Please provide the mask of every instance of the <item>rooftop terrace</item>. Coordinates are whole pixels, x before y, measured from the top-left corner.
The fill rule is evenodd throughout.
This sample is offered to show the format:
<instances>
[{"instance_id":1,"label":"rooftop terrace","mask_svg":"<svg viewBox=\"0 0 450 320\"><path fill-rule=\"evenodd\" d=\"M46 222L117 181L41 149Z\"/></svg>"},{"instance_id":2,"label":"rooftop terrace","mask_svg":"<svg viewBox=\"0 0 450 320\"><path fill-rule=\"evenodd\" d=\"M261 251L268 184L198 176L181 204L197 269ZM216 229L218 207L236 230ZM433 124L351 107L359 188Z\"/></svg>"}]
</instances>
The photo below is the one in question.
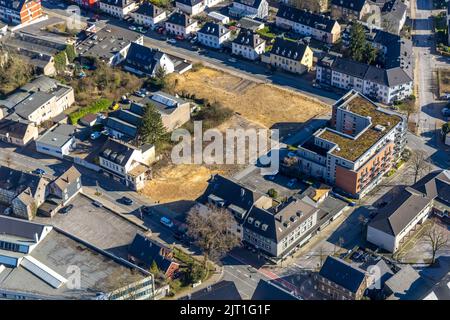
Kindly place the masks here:
<instances>
[{"instance_id":1,"label":"rooftop terrace","mask_svg":"<svg viewBox=\"0 0 450 320\"><path fill-rule=\"evenodd\" d=\"M401 117L380 111L376 105L359 94L355 94L342 102L341 102L338 108L347 110L366 117L371 117L372 125L355 139L352 139L329 130L325 130L320 134L320 138L336 143L339 147L339 149L333 149L332 154L354 162L367 151L401 121ZM381 126L385 128L384 130L377 130L375 126Z\"/></svg>"}]
</instances>

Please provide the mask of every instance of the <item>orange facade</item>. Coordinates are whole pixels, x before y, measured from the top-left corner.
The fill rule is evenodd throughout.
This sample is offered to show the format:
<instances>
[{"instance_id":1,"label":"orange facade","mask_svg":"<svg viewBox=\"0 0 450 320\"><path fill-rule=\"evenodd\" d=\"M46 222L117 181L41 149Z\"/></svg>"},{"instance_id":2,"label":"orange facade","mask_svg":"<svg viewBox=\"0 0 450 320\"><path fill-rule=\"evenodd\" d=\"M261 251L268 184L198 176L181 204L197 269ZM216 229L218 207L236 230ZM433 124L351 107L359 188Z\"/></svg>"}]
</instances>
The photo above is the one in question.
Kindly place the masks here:
<instances>
[{"instance_id":1,"label":"orange facade","mask_svg":"<svg viewBox=\"0 0 450 320\"><path fill-rule=\"evenodd\" d=\"M41 3L40 1L30 1L25 3L20 13L21 22L22 24L27 23L42 16L43 13Z\"/></svg>"},{"instance_id":2,"label":"orange facade","mask_svg":"<svg viewBox=\"0 0 450 320\"><path fill-rule=\"evenodd\" d=\"M390 169L393 163L394 142L391 142L386 145L362 166L356 171L355 171L336 165L336 186L348 193L354 195L358 194L369 184L374 180L374 178Z\"/></svg>"}]
</instances>

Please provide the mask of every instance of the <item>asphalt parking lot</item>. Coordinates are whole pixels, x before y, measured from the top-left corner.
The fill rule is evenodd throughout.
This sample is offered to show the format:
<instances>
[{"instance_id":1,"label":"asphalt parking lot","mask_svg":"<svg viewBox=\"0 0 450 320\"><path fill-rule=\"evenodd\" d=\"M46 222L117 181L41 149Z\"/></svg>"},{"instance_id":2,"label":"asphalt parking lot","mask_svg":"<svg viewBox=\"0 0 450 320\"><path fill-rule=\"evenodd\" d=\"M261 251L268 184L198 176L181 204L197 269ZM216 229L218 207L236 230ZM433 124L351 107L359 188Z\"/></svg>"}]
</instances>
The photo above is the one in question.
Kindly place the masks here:
<instances>
[{"instance_id":1,"label":"asphalt parking lot","mask_svg":"<svg viewBox=\"0 0 450 320\"><path fill-rule=\"evenodd\" d=\"M127 248L134 238L137 232L142 232L139 227L129 222L110 211L104 208L100 208L93 205L91 200L82 195L77 195L70 203L74 205L73 209L66 214L57 213L53 218L49 218L37 217L35 221L43 223L50 223L57 227L78 237L100 248L108 251L122 258L127 258Z\"/></svg>"}]
</instances>

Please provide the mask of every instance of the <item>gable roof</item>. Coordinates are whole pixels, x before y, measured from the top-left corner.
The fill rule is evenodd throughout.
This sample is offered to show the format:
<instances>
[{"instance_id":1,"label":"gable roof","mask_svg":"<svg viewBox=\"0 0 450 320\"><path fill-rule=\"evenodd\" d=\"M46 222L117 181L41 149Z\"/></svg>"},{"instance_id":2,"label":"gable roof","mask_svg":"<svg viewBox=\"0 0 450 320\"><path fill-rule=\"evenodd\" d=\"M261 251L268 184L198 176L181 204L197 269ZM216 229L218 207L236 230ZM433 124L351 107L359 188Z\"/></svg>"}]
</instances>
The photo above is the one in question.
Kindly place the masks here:
<instances>
[{"instance_id":1,"label":"gable roof","mask_svg":"<svg viewBox=\"0 0 450 320\"><path fill-rule=\"evenodd\" d=\"M32 222L21 219L4 216L0 215L0 235L10 235L35 241L36 234L40 240L42 235L44 233L46 228L52 228L49 226Z\"/></svg>"},{"instance_id":2,"label":"gable roof","mask_svg":"<svg viewBox=\"0 0 450 320\"><path fill-rule=\"evenodd\" d=\"M137 149L132 146L109 138L101 148L99 154L99 156L117 164L121 166L125 166L128 162L133 153Z\"/></svg>"},{"instance_id":3,"label":"gable roof","mask_svg":"<svg viewBox=\"0 0 450 320\"><path fill-rule=\"evenodd\" d=\"M365 280L365 272L361 269L354 266L346 262L341 259L330 256L328 256L323 265L319 273L319 275L352 292L356 293L361 286Z\"/></svg>"},{"instance_id":4,"label":"gable roof","mask_svg":"<svg viewBox=\"0 0 450 320\"><path fill-rule=\"evenodd\" d=\"M170 15L166 21L166 22L185 27L187 27L197 22L193 19L188 15L184 13L180 12L174 12L174 13Z\"/></svg>"},{"instance_id":5,"label":"gable roof","mask_svg":"<svg viewBox=\"0 0 450 320\"><path fill-rule=\"evenodd\" d=\"M332 0L330 4L345 8L355 11L361 11L365 4L366 4L366 0Z\"/></svg>"},{"instance_id":6,"label":"gable roof","mask_svg":"<svg viewBox=\"0 0 450 320\"><path fill-rule=\"evenodd\" d=\"M302 60L305 53L308 48L308 46L302 43L281 38L282 37L277 37L270 52L272 54L284 57L290 59L298 61Z\"/></svg>"},{"instance_id":7,"label":"gable roof","mask_svg":"<svg viewBox=\"0 0 450 320\"><path fill-rule=\"evenodd\" d=\"M0 121L0 134L5 135L7 132L11 136L18 139L23 139L30 125L26 123L9 119L3 119L1 120Z\"/></svg>"},{"instance_id":8,"label":"gable roof","mask_svg":"<svg viewBox=\"0 0 450 320\"><path fill-rule=\"evenodd\" d=\"M221 24L210 22L208 22L203 25L203 27L197 32L200 33L210 35L212 35L216 37L219 37L231 31Z\"/></svg>"},{"instance_id":9,"label":"gable roof","mask_svg":"<svg viewBox=\"0 0 450 320\"><path fill-rule=\"evenodd\" d=\"M152 75L161 58L163 57L164 53L158 50L138 44L133 42L130 46L127 54L126 58L123 63L124 67L130 67L138 70L148 75Z\"/></svg>"},{"instance_id":10,"label":"gable roof","mask_svg":"<svg viewBox=\"0 0 450 320\"><path fill-rule=\"evenodd\" d=\"M140 234L136 234L136 235L128 250L129 254L144 263L146 267L150 267L154 260L157 265L159 269L165 273L173 262L172 260L166 258L165 255L171 252L171 249L160 244Z\"/></svg>"},{"instance_id":11,"label":"gable roof","mask_svg":"<svg viewBox=\"0 0 450 320\"><path fill-rule=\"evenodd\" d=\"M139 7L134 13L135 13L151 17L156 17L164 13L166 11L163 9L158 7L147 1L144 1Z\"/></svg>"},{"instance_id":12,"label":"gable roof","mask_svg":"<svg viewBox=\"0 0 450 320\"><path fill-rule=\"evenodd\" d=\"M281 3L278 11L276 17L282 18L304 25L327 32L331 32L333 28L337 21L326 15L313 13L304 9L300 9Z\"/></svg>"},{"instance_id":13,"label":"gable roof","mask_svg":"<svg viewBox=\"0 0 450 320\"><path fill-rule=\"evenodd\" d=\"M78 180L81 176L81 173L74 167L76 166L72 166L62 174L55 180L52 182L56 185L62 190L66 189L68 185L78 181Z\"/></svg>"},{"instance_id":14,"label":"gable roof","mask_svg":"<svg viewBox=\"0 0 450 320\"><path fill-rule=\"evenodd\" d=\"M408 187L401 190L399 194L395 194L394 199L387 205L383 208L379 210L377 215L369 224L370 227L377 229L394 236L398 235L412 220L420 212L427 206L429 205L432 199L421 193L409 187Z\"/></svg>"},{"instance_id":15,"label":"gable roof","mask_svg":"<svg viewBox=\"0 0 450 320\"><path fill-rule=\"evenodd\" d=\"M0 189L8 190L18 195L28 188L30 188L32 194L34 195L43 182L48 184L48 180L38 175L33 174L17 170L3 166L0 166Z\"/></svg>"},{"instance_id":16,"label":"gable roof","mask_svg":"<svg viewBox=\"0 0 450 320\"><path fill-rule=\"evenodd\" d=\"M437 170L427 175L418 181L413 187L415 189L425 194L430 198L439 200L446 203L450 205L450 170Z\"/></svg>"},{"instance_id":17,"label":"gable roof","mask_svg":"<svg viewBox=\"0 0 450 320\"><path fill-rule=\"evenodd\" d=\"M226 280L222 280L210 286L210 289L206 288L195 292L191 294L190 298L193 300L243 300L234 282ZM183 300L187 298L182 298Z\"/></svg>"},{"instance_id":18,"label":"gable roof","mask_svg":"<svg viewBox=\"0 0 450 320\"><path fill-rule=\"evenodd\" d=\"M241 29L237 37L233 41L233 43L250 47L255 48L264 42L265 42L259 35L247 29Z\"/></svg>"},{"instance_id":19,"label":"gable roof","mask_svg":"<svg viewBox=\"0 0 450 320\"><path fill-rule=\"evenodd\" d=\"M259 8L262 2L267 0L235 0L232 2L234 2L247 6L255 8Z\"/></svg>"}]
</instances>

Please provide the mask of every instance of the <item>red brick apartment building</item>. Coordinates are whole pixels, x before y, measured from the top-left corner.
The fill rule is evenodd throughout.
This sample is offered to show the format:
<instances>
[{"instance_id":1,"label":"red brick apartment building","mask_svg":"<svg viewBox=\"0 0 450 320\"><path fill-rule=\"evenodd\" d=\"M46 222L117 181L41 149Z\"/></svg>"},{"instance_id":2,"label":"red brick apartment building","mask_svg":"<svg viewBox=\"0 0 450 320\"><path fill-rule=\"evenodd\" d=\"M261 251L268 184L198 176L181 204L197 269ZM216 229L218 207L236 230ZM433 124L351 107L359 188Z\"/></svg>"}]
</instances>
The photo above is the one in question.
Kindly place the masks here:
<instances>
[{"instance_id":1,"label":"red brick apartment building","mask_svg":"<svg viewBox=\"0 0 450 320\"><path fill-rule=\"evenodd\" d=\"M406 123L403 117L387 110L380 108L373 102L360 93L352 90L334 104L330 126L316 131L312 137L300 146L294 159L286 162L295 165L297 170L307 175L319 178L336 187L351 197L360 198L378 184L382 177L398 159L406 143Z\"/></svg>"},{"instance_id":2,"label":"red brick apartment building","mask_svg":"<svg viewBox=\"0 0 450 320\"><path fill-rule=\"evenodd\" d=\"M8 0L0 0L0 19L4 21L8 24L15 25L26 24L41 17L43 14L43 12L40 0L18 0L14 1Z\"/></svg>"}]
</instances>

